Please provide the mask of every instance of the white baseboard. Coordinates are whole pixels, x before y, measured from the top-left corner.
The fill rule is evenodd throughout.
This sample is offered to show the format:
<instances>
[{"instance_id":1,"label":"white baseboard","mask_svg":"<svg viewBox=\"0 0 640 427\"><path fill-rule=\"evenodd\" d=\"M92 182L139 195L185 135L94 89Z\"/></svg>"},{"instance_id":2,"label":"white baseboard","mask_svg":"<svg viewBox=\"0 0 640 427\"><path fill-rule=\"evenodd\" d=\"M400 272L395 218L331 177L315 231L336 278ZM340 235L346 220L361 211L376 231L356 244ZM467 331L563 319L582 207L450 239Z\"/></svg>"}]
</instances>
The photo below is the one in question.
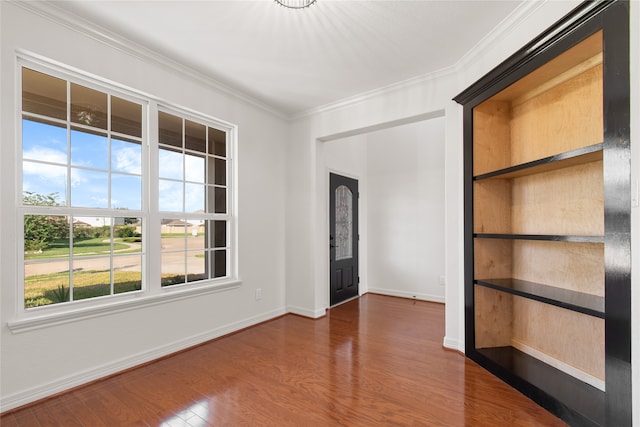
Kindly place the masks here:
<instances>
[{"instance_id":1,"label":"white baseboard","mask_svg":"<svg viewBox=\"0 0 640 427\"><path fill-rule=\"evenodd\" d=\"M464 354L465 352L465 348L464 341L457 339L450 338L445 336L443 342L443 347L452 350L458 351Z\"/></svg>"},{"instance_id":2,"label":"white baseboard","mask_svg":"<svg viewBox=\"0 0 640 427\"><path fill-rule=\"evenodd\" d=\"M316 319L322 317L326 315L326 309L309 310L301 307L293 306L287 306L287 312L309 318Z\"/></svg>"},{"instance_id":3,"label":"white baseboard","mask_svg":"<svg viewBox=\"0 0 640 427\"><path fill-rule=\"evenodd\" d=\"M375 288L369 288L367 292L373 293L404 298L415 299L432 302L445 303L445 299L444 296L426 294L404 291L395 290L391 289Z\"/></svg>"},{"instance_id":4,"label":"white baseboard","mask_svg":"<svg viewBox=\"0 0 640 427\"><path fill-rule=\"evenodd\" d=\"M19 392L9 395L0 397L0 412L2 412L22 406L70 389L143 364L205 342L288 313L283 307L269 312L264 313L205 332L136 354L105 364L47 383Z\"/></svg>"}]
</instances>

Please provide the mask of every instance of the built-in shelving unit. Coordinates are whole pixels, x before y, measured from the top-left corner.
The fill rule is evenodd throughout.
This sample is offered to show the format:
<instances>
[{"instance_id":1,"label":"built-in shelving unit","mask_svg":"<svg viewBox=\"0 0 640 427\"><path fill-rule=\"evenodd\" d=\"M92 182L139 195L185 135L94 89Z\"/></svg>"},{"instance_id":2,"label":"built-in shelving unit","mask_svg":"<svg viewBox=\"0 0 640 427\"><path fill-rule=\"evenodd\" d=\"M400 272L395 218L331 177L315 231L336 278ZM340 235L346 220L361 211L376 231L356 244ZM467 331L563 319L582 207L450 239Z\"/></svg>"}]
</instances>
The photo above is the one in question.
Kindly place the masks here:
<instances>
[{"instance_id":1,"label":"built-in shelving unit","mask_svg":"<svg viewBox=\"0 0 640 427\"><path fill-rule=\"evenodd\" d=\"M628 1L586 2L456 98L465 110L465 295L467 355L563 419L575 426L631 426L630 344L630 207L628 38Z\"/></svg>"}]
</instances>

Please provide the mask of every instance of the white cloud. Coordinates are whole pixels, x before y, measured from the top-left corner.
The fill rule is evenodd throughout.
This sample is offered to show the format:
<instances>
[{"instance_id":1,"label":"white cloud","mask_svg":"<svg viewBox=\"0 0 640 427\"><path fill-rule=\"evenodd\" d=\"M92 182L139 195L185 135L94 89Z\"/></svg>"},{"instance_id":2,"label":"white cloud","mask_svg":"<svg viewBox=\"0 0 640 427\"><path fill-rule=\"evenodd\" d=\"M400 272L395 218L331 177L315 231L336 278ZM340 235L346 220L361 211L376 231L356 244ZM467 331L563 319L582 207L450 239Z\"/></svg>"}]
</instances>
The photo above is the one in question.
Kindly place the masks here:
<instances>
[{"instance_id":1,"label":"white cloud","mask_svg":"<svg viewBox=\"0 0 640 427\"><path fill-rule=\"evenodd\" d=\"M159 174L161 178L183 179L183 155L179 153L167 150L159 149Z\"/></svg>"},{"instance_id":2,"label":"white cloud","mask_svg":"<svg viewBox=\"0 0 640 427\"><path fill-rule=\"evenodd\" d=\"M65 152L42 146L35 146L23 152L23 159L46 161L47 162L60 164L65 165L67 162L67 157Z\"/></svg>"},{"instance_id":3,"label":"white cloud","mask_svg":"<svg viewBox=\"0 0 640 427\"><path fill-rule=\"evenodd\" d=\"M136 174L141 174L141 158L140 149L137 147L121 147L123 148L114 149L113 152L114 156L113 161L114 162L113 169L119 171Z\"/></svg>"}]
</instances>

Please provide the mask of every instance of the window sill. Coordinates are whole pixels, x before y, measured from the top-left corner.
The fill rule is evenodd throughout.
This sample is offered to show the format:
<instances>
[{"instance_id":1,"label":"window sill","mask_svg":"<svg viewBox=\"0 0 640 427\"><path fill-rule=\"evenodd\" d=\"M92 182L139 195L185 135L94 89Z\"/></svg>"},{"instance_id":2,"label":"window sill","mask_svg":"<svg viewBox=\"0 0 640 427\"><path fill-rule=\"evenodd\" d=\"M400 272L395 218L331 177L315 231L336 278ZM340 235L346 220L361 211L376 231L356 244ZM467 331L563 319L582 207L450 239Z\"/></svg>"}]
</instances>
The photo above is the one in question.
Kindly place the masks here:
<instances>
[{"instance_id":1,"label":"window sill","mask_svg":"<svg viewBox=\"0 0 640 427\"><path fill-rule=\"evenodd\" d=\"M124 301L111 302L101 305L67 310L62 312L50 313L7 322L8 329L14 334L32 331L88 319L167 303L206 294L214 293L238 288L242 282L238 280L228 282L180 289L164 288L162 294L147 296L141 296Z\"/></svg>"}]
</instances>

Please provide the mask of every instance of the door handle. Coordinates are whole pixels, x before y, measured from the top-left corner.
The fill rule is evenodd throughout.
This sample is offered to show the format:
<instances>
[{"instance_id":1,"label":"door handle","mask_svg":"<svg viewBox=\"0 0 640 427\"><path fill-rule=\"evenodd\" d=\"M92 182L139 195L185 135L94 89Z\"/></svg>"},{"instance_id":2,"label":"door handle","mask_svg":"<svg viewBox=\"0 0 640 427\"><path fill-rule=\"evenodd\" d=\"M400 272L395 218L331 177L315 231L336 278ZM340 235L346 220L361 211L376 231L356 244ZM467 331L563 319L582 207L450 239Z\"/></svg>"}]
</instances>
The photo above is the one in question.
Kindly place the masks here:
<instances>
[{"instance_id":1,"label":"door handle","mask_svg":"<svg viewBox=\"0 0 640 427\"><path fill-rule=\"evenodd\" d=\"M339 246L331 244L329 246L330 249L336 248Z\"/></svg>"}]
</instances>

